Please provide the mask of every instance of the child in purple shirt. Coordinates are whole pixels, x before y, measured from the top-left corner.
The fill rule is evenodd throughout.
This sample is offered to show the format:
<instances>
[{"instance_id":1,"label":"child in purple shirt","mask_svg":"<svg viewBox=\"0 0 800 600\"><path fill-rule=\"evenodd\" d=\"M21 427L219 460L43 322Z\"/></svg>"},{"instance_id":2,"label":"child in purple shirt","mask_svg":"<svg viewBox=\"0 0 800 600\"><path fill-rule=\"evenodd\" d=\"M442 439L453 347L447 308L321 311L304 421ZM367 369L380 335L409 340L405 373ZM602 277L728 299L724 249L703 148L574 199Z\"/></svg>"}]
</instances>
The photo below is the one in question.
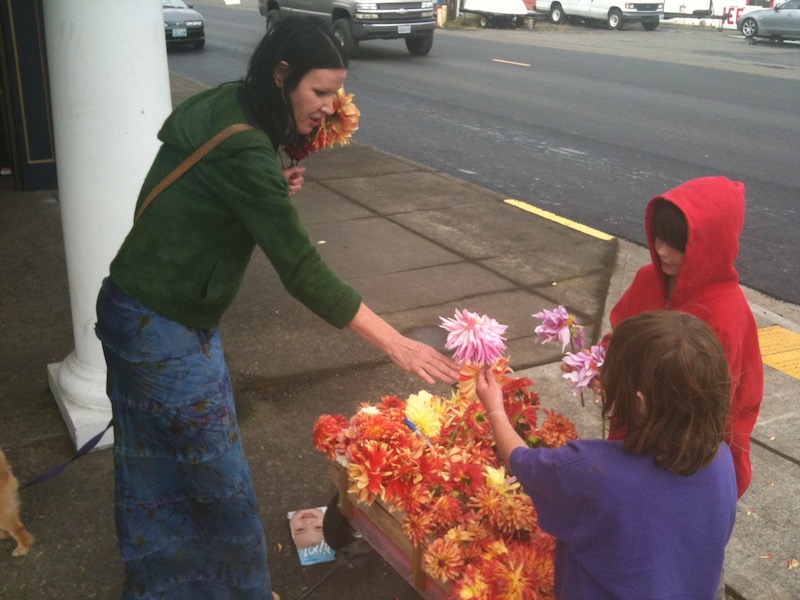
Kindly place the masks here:
<instances>
[{"instance_id":1,"label":"child in purple shirt","mask_svg":"<svg viewBox=\"0 0 800 600\"><path fill-rule=\"evenodd\" d=\"M541 528L557 538L555 591L560 600L605 599L656 600L714 600L723 568L724 551L734 525L737 496L736 482L730 450L723 440L729 407L729 376L725 353L712 329L701 320L681 312L643 312L620 323L611 339L602 372L602 412L627 428L627 437L622 441L576 440L559 449L531 448L517 435L504 413L501 388L486 369L478 376L477 393L486 409L498 451L536 505Z\"/></svg>"}]
</instances>

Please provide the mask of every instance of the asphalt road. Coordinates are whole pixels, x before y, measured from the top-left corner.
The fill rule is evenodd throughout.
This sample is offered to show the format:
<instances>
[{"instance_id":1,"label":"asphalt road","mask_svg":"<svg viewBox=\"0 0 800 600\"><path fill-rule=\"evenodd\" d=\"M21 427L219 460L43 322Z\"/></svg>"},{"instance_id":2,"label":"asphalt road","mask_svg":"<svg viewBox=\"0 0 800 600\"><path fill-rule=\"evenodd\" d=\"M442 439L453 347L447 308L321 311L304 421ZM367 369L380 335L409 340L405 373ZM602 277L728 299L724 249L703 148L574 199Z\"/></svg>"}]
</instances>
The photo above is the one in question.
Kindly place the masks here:
<instances>
[{"instance_id":1,"label":"asphalt road","mask_svg":"<svg viewBox=\"0 0 800 600\"><path fill-rule=\"evenodd\" d=\"M800 150L800 44L746 43L736 32L665 25L651 33L633 25L620 32L582 25L555 27L543 25L537 30L439 30L430 56L413 58L400 40L362 43L360 57L352 61L346 87L363 113L356 139L637 243L644 243L642 221L645 203L652 197L692 177L719 174L744 181L748 192L748 212L737 265L744 284L792 304L800 304L799 246ZM169 53L170 71L213 85L242 77L250 54L264 32L264 22L251 0L233 8L219 1L195 5L207 20L207 46L203 52L178 51Z\"/></svg>"}]
</instances>

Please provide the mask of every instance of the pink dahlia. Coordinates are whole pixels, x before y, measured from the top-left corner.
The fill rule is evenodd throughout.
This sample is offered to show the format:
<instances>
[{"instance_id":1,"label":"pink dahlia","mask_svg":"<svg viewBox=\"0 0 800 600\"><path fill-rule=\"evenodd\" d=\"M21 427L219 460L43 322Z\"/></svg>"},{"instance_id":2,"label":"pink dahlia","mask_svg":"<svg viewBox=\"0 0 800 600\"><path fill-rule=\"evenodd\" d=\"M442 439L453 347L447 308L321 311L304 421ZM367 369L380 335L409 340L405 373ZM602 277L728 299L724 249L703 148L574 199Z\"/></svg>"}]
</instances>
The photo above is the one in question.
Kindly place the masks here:
<instances>
[{"instance_id":1,"label":"pink dahlia","mask_svg":"<svg viewBox=\"0 0 800 600\"><path fill-rule=\"evenodd\" d=\"M462 311L456 310L454 318L450 319L440 317L442 323L441 327L449 332L445 346L449 350L455 350L453 359L461 365L471 363L481 365L492 365L494 361L502 356L506 349L503 333L507 330L507 325L501 325L495 320L485 315L481 316L466 309Z\"/></svg>"},{"instance_id":2,"label":"pink dahlia","mask_svg":"<svg viewBox=\"0 0 800 600\"><path fill-rule=\"evenodd\" d=\"M569 314L564 306L559 306L552 310L545 309L533 315L533 317L541 319L542 323L538 326L534 330L538 337L543 343L554 342L561 342L562 346L562 353L573 337L575 341L575 346L579 349L583 348L584 336L583 328L576 321L574 316Z\"/></svg>"},{"instance_id":3,"label":"pink dahlia","mask_svg":"<svg viewBox=\"0 0 800 600\"><path fill-rule=\"evenodd\" d=\"M599 345L591 346L590 352L566 353L562 360L566 364L574 369L563 376L572 391L573 395L577 396L590 386L592 379L598 376L605 358L605 347Z\"/></svg>"}]
</instances>

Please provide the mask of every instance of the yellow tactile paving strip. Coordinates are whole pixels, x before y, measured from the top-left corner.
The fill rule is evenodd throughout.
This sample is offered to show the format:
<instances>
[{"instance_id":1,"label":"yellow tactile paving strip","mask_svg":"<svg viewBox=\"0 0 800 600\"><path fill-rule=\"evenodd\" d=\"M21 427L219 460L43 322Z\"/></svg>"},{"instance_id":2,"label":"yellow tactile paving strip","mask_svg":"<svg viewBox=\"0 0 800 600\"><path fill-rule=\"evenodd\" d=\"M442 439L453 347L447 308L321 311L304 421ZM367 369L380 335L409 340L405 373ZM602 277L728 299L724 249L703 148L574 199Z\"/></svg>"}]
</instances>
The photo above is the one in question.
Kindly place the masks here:
<instances>
[{"instance_id":1,"label":"yellow tactile paving strip","mask_svg":"<svg viewBox=\"0 0 800 600\"><path fill-rule=\"evenodd\" d=\"M800 334L791 331L779 326L770 326L758 330L759 340L763 362L772 367L795 378L800 380Z\"/></svg>"}]
</instances>

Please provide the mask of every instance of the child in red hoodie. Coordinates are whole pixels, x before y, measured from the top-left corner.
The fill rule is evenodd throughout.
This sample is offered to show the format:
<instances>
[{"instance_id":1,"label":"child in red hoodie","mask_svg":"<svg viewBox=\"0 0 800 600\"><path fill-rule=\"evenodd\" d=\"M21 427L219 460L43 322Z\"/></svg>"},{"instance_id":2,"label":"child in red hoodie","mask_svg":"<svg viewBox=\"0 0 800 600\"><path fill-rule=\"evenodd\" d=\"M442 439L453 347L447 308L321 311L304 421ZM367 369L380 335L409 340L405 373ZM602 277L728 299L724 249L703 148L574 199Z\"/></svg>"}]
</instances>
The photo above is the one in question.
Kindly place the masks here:
<instances>
[{"instance_id":1,"label":"child in red hoodie","mask_svg":"<svg viewBox=\"0 0 800 600\"><path fill-rule=\"evenodd\" d=\"M731 408L726 437L732 451L739 498L743 495L751 481L750 438L763 396L763 367L754 317L739 285L734 263L744 220L745 204L744 184L721 177L706 177L689 181L651 200L646 209L645 228L652 261L638 271L633 281L610 313L612 328L624 319L642 312L663 309L683 311L705 320L717 334L726 353L731 376ZM612 429L609 439L624 438L624 431Z\"/></svg>"}]
</instances>

